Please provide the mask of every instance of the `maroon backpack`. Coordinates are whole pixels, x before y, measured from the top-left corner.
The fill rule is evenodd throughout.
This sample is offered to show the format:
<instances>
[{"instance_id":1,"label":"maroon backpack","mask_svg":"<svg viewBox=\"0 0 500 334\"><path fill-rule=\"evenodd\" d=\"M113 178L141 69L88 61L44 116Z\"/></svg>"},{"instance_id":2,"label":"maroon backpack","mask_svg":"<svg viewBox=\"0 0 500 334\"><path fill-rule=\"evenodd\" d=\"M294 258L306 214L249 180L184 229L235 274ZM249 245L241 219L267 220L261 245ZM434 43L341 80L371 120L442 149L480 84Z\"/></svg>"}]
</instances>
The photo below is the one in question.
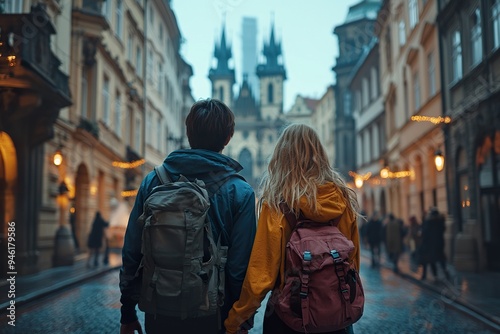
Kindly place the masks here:
<instances>
[{"instance_id":1,"label":"maroon backpack","mask_svg":"<svg viewBox=\"0 0 500 334\"><path fill-rule=\"evenodd\" d=\"M358 272L348 261L349 254L354 250L353 242L347 239L337 228L338 221L331 221L327 223L318 223L303 217L302 212L297 220L286 204L282 203L280 207L292 229L291 237L286 246L285 279L283 290L275 289L271 298L276 312L282 321L295 331L309 333L316 333L340 330L354 323L360 319L363 313L364 303L364 293Z\"/></svg>"}]
</instances>

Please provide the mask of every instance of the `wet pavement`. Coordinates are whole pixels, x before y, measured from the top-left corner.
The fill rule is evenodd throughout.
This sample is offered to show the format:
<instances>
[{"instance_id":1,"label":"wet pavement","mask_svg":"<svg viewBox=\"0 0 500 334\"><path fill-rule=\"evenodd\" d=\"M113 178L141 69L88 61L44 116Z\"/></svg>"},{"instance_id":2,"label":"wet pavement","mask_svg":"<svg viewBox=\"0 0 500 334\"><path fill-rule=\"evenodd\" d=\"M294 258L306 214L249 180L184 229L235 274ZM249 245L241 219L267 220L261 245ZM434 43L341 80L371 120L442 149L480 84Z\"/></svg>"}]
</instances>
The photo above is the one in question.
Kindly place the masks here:
<instances>
[{"instance_id":1,"label":"wet pavement","mask_svg":"<svg viewBox=\"0 0 500 334\"><path fill-rule=\"evenodd\" d=\"M500 273L457 273L450 267L453 276L450 284L441 279L435 282L431 273L426 281L419 281L421 268L413 267L405 254L399 262L400 274L394 274L386 261L378 268L370 268L369 255L366 250L362 250L362 261L361 276L367 297L364 316L354 325L355 333L500 333L500 322L497 318L500 314L500 290L495 286L500 280ZM109 267L86 268L85 257L80 258L73 266L55 268L33 275L16 278L16 331L6 325L6 307L9 301L7 297L7 284L0 286L0 302L1 306L0 333L117 333L119 326L119 308L118 269L121 263L119 253L112 253ZM256 315L256 325L250 334L261 334L262 311ZM70 285L73 289L64 289Z\"/></svg>"},{"instance_id":2,"label":"wet pavement","mask_svg":"<svg viewBox=\"0 0 500 334\"><path fill-rule=\"evenodd\" d=\"M474 318L465 317L457 310L448 308L438 295L395 274L390 270L369 267L368 259L362 258L362 279L367 298L363 317L354 326L355 333L396 333L400 334L411 333L468 333L491 334L495 332ZM15 328L7 325L5 317L0 318L1 333L57 334L62 333L100 333L105 334L118 333L120 310L118 282L118 269L113 269L102 273L99 277L88 280L70 289L47 295L39 300L20 307L17 311ZM250 333L261 334L261 319L256 319L256 326ZM144 314L139 313L141 323L144 324ZM164 333L169 333L168 328Z\"/></svg>"}]
</instances>

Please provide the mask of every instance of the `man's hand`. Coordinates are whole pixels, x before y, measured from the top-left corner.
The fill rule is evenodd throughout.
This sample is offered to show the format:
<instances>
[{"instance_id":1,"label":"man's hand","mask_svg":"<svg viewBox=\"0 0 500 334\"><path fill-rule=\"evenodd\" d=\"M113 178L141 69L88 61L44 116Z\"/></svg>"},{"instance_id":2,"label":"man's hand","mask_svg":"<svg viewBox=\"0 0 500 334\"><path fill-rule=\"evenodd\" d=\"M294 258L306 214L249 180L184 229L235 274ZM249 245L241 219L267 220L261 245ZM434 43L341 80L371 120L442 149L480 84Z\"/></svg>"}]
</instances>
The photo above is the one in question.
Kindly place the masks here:
<instances>
[{"instance_id":1,"label":"man's hand","mask_svg":"<svg viewBox=\"0 0 500 334\"><path fill-rule=\"evenodd\" d=\"M135 334L136 330L139 334L143 334L142 328L138 320L135 320L137 321L127 324L121 324L120 329L120 334Z\"/></svg>"}]
</instances>

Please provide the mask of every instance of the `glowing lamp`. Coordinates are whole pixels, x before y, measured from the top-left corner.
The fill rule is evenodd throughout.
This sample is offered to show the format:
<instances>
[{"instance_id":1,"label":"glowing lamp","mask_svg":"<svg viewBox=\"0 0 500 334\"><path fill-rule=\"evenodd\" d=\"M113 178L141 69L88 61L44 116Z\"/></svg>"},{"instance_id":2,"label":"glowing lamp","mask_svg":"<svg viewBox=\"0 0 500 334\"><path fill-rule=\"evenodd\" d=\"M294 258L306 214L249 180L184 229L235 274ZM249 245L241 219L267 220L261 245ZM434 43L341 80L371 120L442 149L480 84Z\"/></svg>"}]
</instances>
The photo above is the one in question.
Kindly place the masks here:
<instances>
[{"instance_id":1,"label":"glowing lamp","mask_svg":"<svg viewBox=\"0 0 500 334\"><path fill-rule=\"evenodd\" d=\"M439 172L443 170L444 166L444 157L441 151L438 149L435 154L434 160L436 168L437 171Z\"/></svg>"},{"instance_id":2,"label":"glowing lamp","mask_svg":"<svg viewBox=\"0 0 500 334\"><path fill-rule=\"evenodd\" d=\"M380 172L380 177L385 179L389 177L389 171L388 167L383 168Z\"/></svg>"},{"instance_id":3,"label":"glowing lamp","mask_svg":"<svg viewBox=\"0 0 500 334\"><path fill-rule=\"evenodd\" d=\"M355 184L356 188L360 189L363 185L364 182L362 178L360 177L356 177L354 181L355 181Z\"/></svg>"},{"instance_id":4,"label":"glowing lamp","mask_svg":"<svg viewBox=\"0 0 500 334\"><path fill-rule=\"evenodd\" d=\"M57 150L53 157L53 162L55 166L59 166L61 165L63 161L63 157L61 151L59 150Z\"/></svg>"}]
</instances>

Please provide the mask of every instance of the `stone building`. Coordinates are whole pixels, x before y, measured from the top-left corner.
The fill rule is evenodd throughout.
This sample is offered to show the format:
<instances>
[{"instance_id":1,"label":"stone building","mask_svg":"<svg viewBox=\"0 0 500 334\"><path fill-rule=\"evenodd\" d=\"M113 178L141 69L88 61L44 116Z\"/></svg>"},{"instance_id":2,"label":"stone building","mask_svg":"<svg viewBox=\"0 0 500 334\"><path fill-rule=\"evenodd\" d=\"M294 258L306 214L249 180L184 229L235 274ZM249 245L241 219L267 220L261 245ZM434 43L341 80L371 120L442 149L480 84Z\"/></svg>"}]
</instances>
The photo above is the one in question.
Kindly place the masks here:
<instances>
[{"instance_id":1,"label":"stone building","mask_svg":"<svg viewBox=\"0 0 500 334\"><path fill-rule=\"evenodd\" d=\"M439 0L437 4L437 22L440 31L439 42L441 49L442 70L441 82L443 101L443 114L451 118L451 122L444 127L445 155L445 168L448 193L448 207L452 220L453 233L456 233L453 258L455 266L459 269L476 271L485 269L500 270L500 200L500 115L498 111L500 103L500 1L453 1Z\"/></svg>"},{"instance_id":2,"label":"stone building","mask_svg":"<svg viewBox=\"0 0 500 334\"><path fill-rule=\"evenodd\" d=\"M380 168L386 149L385 114L382 92L381 93L379 70L380 57L378 40L374 38L370 44L366 47L357 65L355 66L349 88L353 95L353 104L356 129L356 170L351 171L350 180L358 190L360 206L369 217L376 211L383 215L387 213L385 181L379 177Z\"/></svg>"},{"instance_id":3,"label":"stone building","mask_svg":"<svg viewBox=\"0 0 500 334\"><path fill-rule=\"evenodd\" d=\"M233 86L235 82L235 75L234 68L229 68L229 61L232 57L231 46L227 43L224 28L222 32L219 44L215 46L214 55L217 61L216 67L210 69L209 76L212 83L212 96L224 102L234 111L236 118L235 134L224 150L225 154L237 160L244 168L241 173L250 184L257 190L259 181L267 166L267 160L272 152L280 130L285 123L283 113L284 80L286 79L286 71L282 61L281 43L276 40L274 30L273 26L270 33L269 42L264 44L263 52L266 62L257 65L256 74L259 80L259 92L253 92L245 76L236 97L233 94ZM259 94L260 98L258 103L254 94Z\"/></svg>"},{"instance_id":4,"label":"stone building","mask_svg":"<svg viewBox=\"0 0 500 334\"><path fill-rule=\"evenodd\" d=\"M15 220L19 225L19 240L17 253L26 269L17 272L28 273L54 266L72 264L79 251L85 252L87 238L95 212L100 211L105 219L109 219L112 201L132 201L143 176L172 150L182 145L182 118L192 101L189 84L192 68L179 56L180 34L176 20L168 1L120 0L74 0L68 7L59 1L10 0L5 8L11 12L0 17L2 47L8 46L10 30L24 38L17 63L12 65L0 58L2 73L8 79L0 81L5 110L1 109L1 146L0 180L8 186L1 187L0 208L4 232L6 221ZM22 17L33 21L40 33L27 37ZM21 77L29 91L29 99L20 101L17 96L10 102L4 98L25 94L18 88ZM115 247L120 246L123 236L123 225L112 236ZM3 48L1 54L17 54ZM38 3L29 14L31 3ZM21 17L11 11L21 11ZM6 250L2 242L2 257ZM10 22L20 22L17 27Z\"/></svg>"},{"instance_id":5,"label":"stone building","mask_svg":"<svg viewBox=\"0 0 500 334\"><path fill-rule=\"evenodd\" d=\"M335 93L335 120L333 132L334 133L335 155L335 165L346 179L350 178L347 174L355 169L356 146L356 141L355 122L353 114L353 107L352 94L348 88L351 78L353 69L358 62L366 45L370 43L373 38L375 31L375 25L378 11L380 6L381 0L364 0L350 7L346 19L344 23L335 27L333 33L338 36L339 53L333 70L336 76Z\"/></svg>"},{"instance_id":6,"label":"stone building","mask_svg":"<svg viewBox=\"0 0 500 334\"><path fill-rule=\"evenodd\" d=\"M435 163L436 152L444 150L444 139L441 124L438 122L442 114L441 85L439 81L440 65L440 56L438 30L436 23L437 11L437 1L405 0L385 0L379 13L380 68L381 86L385 112L387 145L385 154L380 166L386 177L384 186L387 197L387 210L407 223L410 216L415 216L420 223L430 207L437 207L441 213L447 214L445 175L436 168Z\"/></svg>"}]
</instances>

